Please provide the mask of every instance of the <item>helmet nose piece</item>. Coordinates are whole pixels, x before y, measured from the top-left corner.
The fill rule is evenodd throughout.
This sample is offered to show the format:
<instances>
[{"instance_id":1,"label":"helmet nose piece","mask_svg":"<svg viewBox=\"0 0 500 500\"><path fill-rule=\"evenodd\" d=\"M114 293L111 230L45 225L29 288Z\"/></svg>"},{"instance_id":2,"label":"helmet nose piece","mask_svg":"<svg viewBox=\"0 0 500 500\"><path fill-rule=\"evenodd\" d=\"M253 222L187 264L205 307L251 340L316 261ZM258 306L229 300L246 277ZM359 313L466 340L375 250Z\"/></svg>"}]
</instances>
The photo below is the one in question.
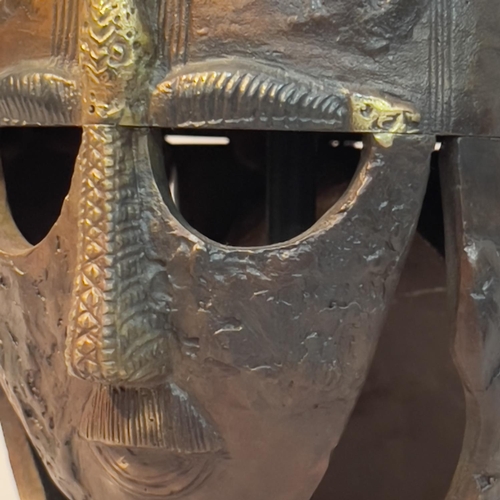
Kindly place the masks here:
<instances>
[{"instance_id":1,"label":"helmet nose piece","mask_svg":"<svg viewBox=\"0 0 500 500\"><path fill-rule=\"evenodd\" d=\"M77 161L76 179L79 183L77 262L73 290L67 341L66 360L70 373L82 379L123 386L160 380L170 371L168 323L168 291L167 274L161 264L149 258L146 251L149 241L148 223L144 220L148 201L139 188L141 174L137 167L137 161L144 161L143 149L148 137L139 129L124 129L105 126L86 126L83 130L82 146ZM165 300L159 301L154 299L160 293Z\"/></svg>"}]
</instances>

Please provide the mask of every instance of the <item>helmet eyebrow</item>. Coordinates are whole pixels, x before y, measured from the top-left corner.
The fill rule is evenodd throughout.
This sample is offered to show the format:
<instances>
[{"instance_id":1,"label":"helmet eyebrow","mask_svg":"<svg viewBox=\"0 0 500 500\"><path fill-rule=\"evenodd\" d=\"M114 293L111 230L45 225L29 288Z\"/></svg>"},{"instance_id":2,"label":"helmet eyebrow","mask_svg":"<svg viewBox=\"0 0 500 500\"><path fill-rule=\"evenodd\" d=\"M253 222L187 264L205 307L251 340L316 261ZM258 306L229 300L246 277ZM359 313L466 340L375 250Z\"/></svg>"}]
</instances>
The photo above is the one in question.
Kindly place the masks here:
<instances>
[{"instance_id":1,"label":"helmet eyebrow","mask_svg":"<svg viewBox=\"0 0 500 500\"><path fill-rule=\"evenodd\" d=\"M39 70L22 66L8 69L0 74L0 126L32 125L43 126L71 125L75 123L80 110L80 102L79 91L72 75L53 67L46 68Z\"/></svg>"},{"instance_id":2,"label":"helmet eyebrow","mask_svg":"<svg viewBox=\"0 0 500 500\"><path fill-rule=\"evenodd\" d=\"M337 85L332 85L328 88L306 76L289 72L264 64L260 64L243 59L230 58L213 60L200 65L196 63L188 64L170 73L164 81L158 84L152 96L150 112L153 123L161 126L196 127L222 127L233 126L244 128L284 126L288 129L300 128L305 124L316 129L348 127L349 117L348 102L342 90Z\"/></svg>"}]
</instances>

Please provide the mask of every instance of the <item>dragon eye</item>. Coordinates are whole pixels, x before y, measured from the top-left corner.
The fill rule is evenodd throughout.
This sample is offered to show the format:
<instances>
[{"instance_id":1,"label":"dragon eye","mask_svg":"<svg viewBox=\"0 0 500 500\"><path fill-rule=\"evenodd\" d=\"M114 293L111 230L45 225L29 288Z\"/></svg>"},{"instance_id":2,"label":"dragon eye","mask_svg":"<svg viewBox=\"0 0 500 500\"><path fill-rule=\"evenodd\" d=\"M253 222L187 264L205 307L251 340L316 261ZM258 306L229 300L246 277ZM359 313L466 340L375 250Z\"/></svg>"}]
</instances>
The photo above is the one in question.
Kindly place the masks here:
<instances>
[{"instance_id":1,"label":"dragon eye","mask_svg":"<svg viewBox=\"0 0 500 500\"><path fill-rule=\"evenodd\" d=\"M360 111L360 112L363 117L370 118L373 113L373 108L369 105L365 105Z\"/></svg>"},{"instance_id":2,"label":"dragon eye","mask_svg":"<svg viewBox=\"0 0 500 500\"><path fill-rule=\"evenodd\" d=\"M37 244L46 236L59 216L64 199L68 192L82 132L76 128L3 128L0 133L0 157L3 170L8 203L13 219L19 230L30 244Z\"/></svg>"}]
</instances>

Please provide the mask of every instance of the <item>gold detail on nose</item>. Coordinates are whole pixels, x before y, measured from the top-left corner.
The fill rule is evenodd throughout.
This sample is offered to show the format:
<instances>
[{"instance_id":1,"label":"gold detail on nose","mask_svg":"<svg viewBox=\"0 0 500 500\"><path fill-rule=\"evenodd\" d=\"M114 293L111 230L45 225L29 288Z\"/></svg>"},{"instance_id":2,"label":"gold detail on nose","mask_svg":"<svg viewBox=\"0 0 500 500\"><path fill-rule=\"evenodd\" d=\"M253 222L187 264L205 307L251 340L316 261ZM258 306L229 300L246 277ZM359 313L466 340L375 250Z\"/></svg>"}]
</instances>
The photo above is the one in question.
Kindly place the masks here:
<instances>
[{"instance_id":1,"label":"gold detail on nose","mask_svg":"<svg viewBox=\"0 0 500 500\"><path fill-rule=\"evenodd\" d=\"M83 133L83 142L77 162L76 178L80 180L81 187L78 220L77 264L68 332L66 358L70 373L82 379L123 386L157 382L169 372L168 304L151 300L152 286L167 288L166 273L162 266L147 256L146 251L150 247L144 215L147 211L147 202L140 188L140 175L137 171L142 162L148 162L147 137L141 129L125 129L106 126L85 126Z\"/></svg>"},{"instance_id":2,"label":"gold detail on nose","mask_svg":"<svg viewBox=\"0 0 500 500\"><path fill-rule=\"evenodd\" d=\"M148 62L153 53L151 37L140 15L142 8L133 0L87 0L83 8L84 21L80 32L80 63L84 71L83 112L88 122L118 123L125 124L133 122L133 117L140 118L143 111L142 93L147 91L148 69Z\"/></svg>"}]
</instances>

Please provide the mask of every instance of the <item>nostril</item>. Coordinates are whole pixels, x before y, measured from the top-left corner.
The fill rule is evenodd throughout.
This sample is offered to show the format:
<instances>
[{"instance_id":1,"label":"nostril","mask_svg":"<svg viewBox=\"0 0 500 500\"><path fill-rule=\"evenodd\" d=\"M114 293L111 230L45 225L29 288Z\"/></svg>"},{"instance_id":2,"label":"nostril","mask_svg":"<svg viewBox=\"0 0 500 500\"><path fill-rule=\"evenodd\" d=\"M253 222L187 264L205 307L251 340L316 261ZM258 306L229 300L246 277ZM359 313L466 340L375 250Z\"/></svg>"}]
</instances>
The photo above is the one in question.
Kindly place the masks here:
<instances>
[{"instance_id":1,"label":"nostril","mask_svg":"<svg viewBox=\"0 0 500 500\"><path fill-rule=\"evenodd\" d=\"M12 217L19 230L30 244L37 244L46 236L59 217L63 202L69 190L75 162L81 140L81 131L77 128L23 128L3 128L0 134L0 157L3 170L7 200Z\"/></svg>"}]
</instances>

